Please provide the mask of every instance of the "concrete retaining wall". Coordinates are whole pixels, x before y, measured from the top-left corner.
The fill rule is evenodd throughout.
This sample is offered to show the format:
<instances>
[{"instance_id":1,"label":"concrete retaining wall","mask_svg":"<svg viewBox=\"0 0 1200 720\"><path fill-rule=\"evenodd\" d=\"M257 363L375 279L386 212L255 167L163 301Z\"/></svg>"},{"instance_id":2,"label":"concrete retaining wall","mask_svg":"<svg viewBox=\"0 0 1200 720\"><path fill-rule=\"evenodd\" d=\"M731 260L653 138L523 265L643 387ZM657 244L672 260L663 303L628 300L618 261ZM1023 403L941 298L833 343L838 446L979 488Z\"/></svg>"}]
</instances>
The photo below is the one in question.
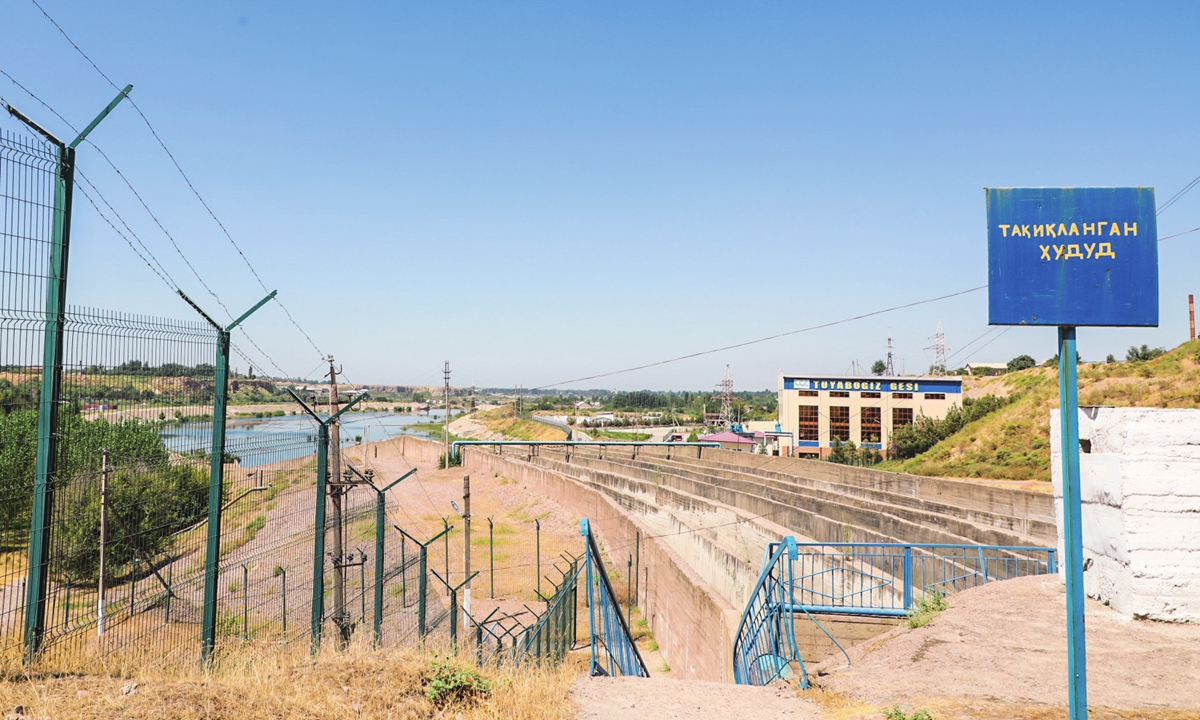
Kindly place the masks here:
<instances>
[{"instance_id":1,"label":"concrete retaining wall","mask_svg":"<svg viewBox=\"0 0 1200 720\"><path fill-rule=\"evenodd\" d=\"M640 556L642 571L638 603L675 677L701 680L732 682L732 640L741 613L693 570L665 538L654 536L664 534L639 519L637 509L622 504L596 487L545 467L528 462L529 453L510 449L502 456L479 448L462 448L464 472L488 474L496 473L524 484L531 490L556 501L578 516L589 518L593 531L615 562L633 551L636 536L641 533ZM405 436L401 450L406 456L426 462L437 462L442 446L433 442ZM680 538L691 533L676 533Z\"/></svg>"},{"instance_id":2,"label":"concrete retaining wall","mask_svg":"<svg viewBox=\"0 0 1200 720\"><path fill-rule=\"evenodd\" d=\"M1125 614L1157 620L1200 622L1200 410L1104 407L1080 409L1080 440L1090 451L1080 453L1082 524L1085 564L1089 558L1093 562L1083 576L1086 593ZM1061 517L1062 476L1058 409L1051 414L1052 471L1057 515ZM1060 535L1058 545L1061 554L1064 543Z\"/></svg>"}]
</instances>

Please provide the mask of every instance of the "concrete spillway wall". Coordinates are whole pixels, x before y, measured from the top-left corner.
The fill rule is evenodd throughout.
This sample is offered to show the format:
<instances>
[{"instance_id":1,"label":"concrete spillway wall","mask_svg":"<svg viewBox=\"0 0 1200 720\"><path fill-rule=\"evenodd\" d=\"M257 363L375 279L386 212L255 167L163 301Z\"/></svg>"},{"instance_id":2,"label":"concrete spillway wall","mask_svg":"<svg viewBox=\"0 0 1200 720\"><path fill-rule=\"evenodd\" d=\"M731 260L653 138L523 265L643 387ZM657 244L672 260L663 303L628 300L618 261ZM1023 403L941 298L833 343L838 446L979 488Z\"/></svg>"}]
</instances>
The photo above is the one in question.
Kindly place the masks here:
<instances>
[{"instance_id":1,"label":"concrete spillway wall","mask_svg":"<svg viewBox=\"0 0 1200 720\"><path fill-rule=\"evenodd\" d=\"M756 581L766 543L790 534L802 541L850 542L972 543L1010 545L1052 545L1056 535L1053 496L967 482L903 475L817 462L708 449L655 447L635 449L615 444L609 447L464 449L464 471L500 474L518 480L581 516L587 516L615 562L621 563L640 534L642 574L638 602L676 676L717 681L731 679L731 646L741 612ZM438 443L403 437L405 455L435 463L442 452ZM864 631L849 624L845 641ZM812 653L825 651L818 641Z\"/></svg>"}]
</instances>

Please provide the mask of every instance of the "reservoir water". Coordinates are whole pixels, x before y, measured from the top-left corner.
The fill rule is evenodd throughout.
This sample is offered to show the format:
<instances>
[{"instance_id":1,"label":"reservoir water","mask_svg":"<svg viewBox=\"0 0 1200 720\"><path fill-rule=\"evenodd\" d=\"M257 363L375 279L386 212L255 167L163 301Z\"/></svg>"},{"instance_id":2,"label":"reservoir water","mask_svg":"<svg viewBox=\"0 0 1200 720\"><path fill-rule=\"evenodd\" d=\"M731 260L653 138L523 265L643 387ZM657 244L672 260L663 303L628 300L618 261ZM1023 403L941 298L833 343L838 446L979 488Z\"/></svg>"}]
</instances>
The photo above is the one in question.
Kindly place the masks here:
<instances>
[{"instance_id":1,"label":"reservoir water","mask_svg":"<svg viewBox=\"0 0 1200 720\"><path fill-rule=\"evenodd\" d=\"M230 418L226 425L226 451L237 455L243 468L304 457L316 452L317 424L306 414L266 418ZM405 435L427 438L432 437L430 429L417 426L440 422L445 414L445 410L432 410L427 414L401 414L386 412L347 413L341 417L341 445L346 448L356 445L356 435L364 442L374 442ZM160 435L169 450L182 453L199 450L208 451L211 445L211 421L167 425ZM452 410L451 417L461 412Z\"/></svg>"}]
</instances>

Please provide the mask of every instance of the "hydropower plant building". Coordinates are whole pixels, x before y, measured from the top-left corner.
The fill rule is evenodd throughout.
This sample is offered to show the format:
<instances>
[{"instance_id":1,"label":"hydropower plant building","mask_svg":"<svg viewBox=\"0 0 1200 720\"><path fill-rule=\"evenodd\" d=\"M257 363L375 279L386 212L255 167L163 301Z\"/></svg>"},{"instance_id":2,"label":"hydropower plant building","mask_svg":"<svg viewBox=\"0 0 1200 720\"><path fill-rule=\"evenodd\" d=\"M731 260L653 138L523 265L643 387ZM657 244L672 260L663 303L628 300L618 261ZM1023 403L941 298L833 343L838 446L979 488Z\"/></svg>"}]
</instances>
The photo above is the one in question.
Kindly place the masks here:
<instances>
[{"instance_id":1,"label":"hydropower plant building","mask_svg":"<svg viewBox=\"0 0 1200 720\"><path fill-rule=\"evenodd\" d=\"M864 376L809 376L781 374L779 379L778 406L780 430L791 433L794 440L793 454L826 457L835 440L886 452L890 436L895 428L910 424L920 415L942 419L951 406L962 404L962 378L955 376L920 377Z\"/></svg>"}]
</instances>

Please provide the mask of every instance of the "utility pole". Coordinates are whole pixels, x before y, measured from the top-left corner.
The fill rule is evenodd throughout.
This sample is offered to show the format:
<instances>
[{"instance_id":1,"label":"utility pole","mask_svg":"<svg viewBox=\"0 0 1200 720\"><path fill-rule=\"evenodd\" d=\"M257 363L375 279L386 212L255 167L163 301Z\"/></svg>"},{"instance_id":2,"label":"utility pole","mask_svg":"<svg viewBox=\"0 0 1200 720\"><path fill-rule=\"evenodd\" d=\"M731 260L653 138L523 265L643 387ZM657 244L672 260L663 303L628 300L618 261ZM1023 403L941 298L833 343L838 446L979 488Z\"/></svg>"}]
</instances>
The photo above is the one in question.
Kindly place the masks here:
<instances>
[{"instance_id":1,"label":"utility pole","mask_svg":"<svg viewBox=\"0 0 1200 720\"><path fill-rule=\"evenodd\" d=\"M889 377L895 377L895 370L893 362L893 344L891 335L889 329L889 334L887 340L887 354L885 375Z\"/></svg>"},{"instance_id":2,"label":"utility pole","mask_svg":"<svg viewBox=\"0 0 1200 720\"><path fill-rule=\"evenodd\" d=\"M1195 318L1194 299L1193 294L1189 294L1189 313L1190 335L1190 340L1196 340Z\"/></svg>"},{"instance_id":3,"label":"utility pole","mask_svg":"<svg viewBox=\"0 0 1200 720\"><path fill-rule=\"evenodd\" d=\"M334 578L333 589L333 612L332 619L339 631L339 649L344 649L349 640L350 630L348 617L345 608L345 567L343 525L343 499L347 486L341 483L340 428L340 422L336 420L330 424L329 432L330 472L331 480L330 495L332 502L332 523L333 527L332 552ZM337 371L334 365L334 359L331 354L328 358L330 383L328 416L333 418L338 411L338 396Z\"/></svg>"},{"instance_id":4,"label":"utility pole","mask_svg":"<svg viewBox=\"0 0 1200 720\"><path fill-rule=\"evenodd\" d=\"M444 406L445 410L444 425L444 466L449 469L450 465L449 425L450 419L449 407L450 401L450 369L448 359L444 366Z\"/></svg>"},{"instance_id":5,"label":"utility pole","mask_svg":"<svg viewBox=\"0 0 1200 720\"><path fill-rule=\"evenodd\" d=\"M464 563L464 576L466 580L463 608L465 615L469 617L471 610L471 579L472 575L471 568L471 526L470 491L470 475L463 475L463 501L464 547L463 553ZM466 621L464 616L464 626L466 626Z\"/></svg>"}]
</instances>

